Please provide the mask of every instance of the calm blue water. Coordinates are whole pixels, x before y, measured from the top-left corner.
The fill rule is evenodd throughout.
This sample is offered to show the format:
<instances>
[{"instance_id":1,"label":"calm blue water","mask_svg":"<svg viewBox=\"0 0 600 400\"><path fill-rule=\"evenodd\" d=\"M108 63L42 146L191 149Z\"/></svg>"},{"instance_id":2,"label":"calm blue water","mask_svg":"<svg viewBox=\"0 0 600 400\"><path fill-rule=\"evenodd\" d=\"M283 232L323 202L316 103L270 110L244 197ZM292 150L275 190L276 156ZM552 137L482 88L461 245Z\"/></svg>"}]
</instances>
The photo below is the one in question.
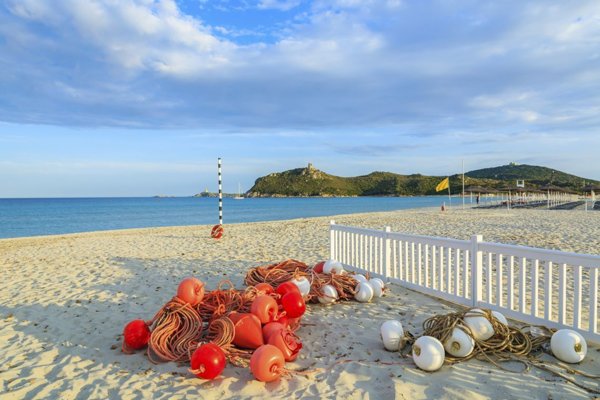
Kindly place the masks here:
<instances>
[{"instance_id":1,"label":"calm blue water","mask_svg":"<svg viewBox=\"0 0 600 400\"><path fill-rule=\"evenodd\" d=\"M214 198L69 198L67 199L0 199L0 238L6 238L132 228L210 224L218 224L218 200ZM439 207L443 196L401 198L391 197L330 198L262 198L237 200L224 198L224 223L265 221L377 211L385 211L432 206Z\"/></svg>"}]
</instances>

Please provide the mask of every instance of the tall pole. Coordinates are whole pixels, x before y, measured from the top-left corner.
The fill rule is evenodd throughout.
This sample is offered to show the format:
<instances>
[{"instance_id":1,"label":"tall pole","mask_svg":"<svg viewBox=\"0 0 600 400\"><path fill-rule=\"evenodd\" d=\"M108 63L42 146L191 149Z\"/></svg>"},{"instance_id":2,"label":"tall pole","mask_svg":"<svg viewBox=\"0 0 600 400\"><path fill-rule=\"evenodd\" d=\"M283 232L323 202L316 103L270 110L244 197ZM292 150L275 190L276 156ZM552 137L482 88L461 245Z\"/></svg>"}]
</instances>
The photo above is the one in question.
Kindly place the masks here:
<instances>
[{"instance_id":1,"label":"tall pole","mask_svg":"<svg viewBox=\"0 0 600 400\"><path fill-rule=\"evenodd\" d=\"M464 165L464 160L462 160L462 207L464 210L465 206L465 184Z\"/></svg>"},{"instance_id":2,"label":"tall pole","mask_svg":"<svg viewBox=\"0 0 600 400\"><path fill-rule=\"evenodd\" d=\"M222 196L222 178L221 163L221 159L219 156L218 161L218 187L219 207L219 225L222 225L223 221L223 217Z\"/></svg>"}]
</instances>

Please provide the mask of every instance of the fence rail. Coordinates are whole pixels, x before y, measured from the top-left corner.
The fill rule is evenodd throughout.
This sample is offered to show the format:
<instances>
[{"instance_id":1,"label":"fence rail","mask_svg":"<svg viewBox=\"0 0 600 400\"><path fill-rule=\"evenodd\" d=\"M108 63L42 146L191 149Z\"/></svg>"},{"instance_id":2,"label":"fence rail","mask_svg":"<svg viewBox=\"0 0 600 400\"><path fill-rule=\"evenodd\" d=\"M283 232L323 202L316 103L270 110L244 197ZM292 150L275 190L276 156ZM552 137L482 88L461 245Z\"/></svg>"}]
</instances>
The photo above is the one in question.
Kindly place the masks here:
<instances>
[{"instance_id":1,"label":"fence rail","mask_svg":"<svg viewBox=\"0 0 600 400\"><path fill-rule=\"evenodd\" d=\"M568 328L577 330L589 341L600 343L598 287L600 256L564 252L521 246L484 242L481 235L473 235L470 240L462 240L405 234L391 231L388 226L383 230L369 229L338 225L331 221L330 230L330 250L331 258L338 260L347 268L377 275L408 288L469 307L484 307L499 311L511 318L527 323L543 325L552 328Z\"/></svg>"}]
</instances>

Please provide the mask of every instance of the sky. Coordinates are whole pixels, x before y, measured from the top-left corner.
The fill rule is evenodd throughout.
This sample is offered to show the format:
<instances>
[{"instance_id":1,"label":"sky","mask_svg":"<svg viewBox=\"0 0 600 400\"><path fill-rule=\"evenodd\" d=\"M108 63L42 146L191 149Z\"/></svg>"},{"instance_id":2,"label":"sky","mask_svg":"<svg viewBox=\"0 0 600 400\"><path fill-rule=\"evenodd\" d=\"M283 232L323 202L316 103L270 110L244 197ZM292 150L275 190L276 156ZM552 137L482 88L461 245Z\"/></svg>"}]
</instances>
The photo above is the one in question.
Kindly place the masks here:
<instances>
[{"instance_id":1,"label":"sky","mask_svg":"<svg viewBox=\"0 0 600 400\"><path fill-rule=\"evenodd\" d=\"M325 172L341 176L363 175L375 171L443 176L470 170L516 163L545 166L600 181L600 5L599 1L339 0L187 0L1 0L0 5L0 197L58 197L188 195L217 188L216 161L222 156L224 191L248 190L259 176L312 164Z\"/></svg>"}]
</instances>

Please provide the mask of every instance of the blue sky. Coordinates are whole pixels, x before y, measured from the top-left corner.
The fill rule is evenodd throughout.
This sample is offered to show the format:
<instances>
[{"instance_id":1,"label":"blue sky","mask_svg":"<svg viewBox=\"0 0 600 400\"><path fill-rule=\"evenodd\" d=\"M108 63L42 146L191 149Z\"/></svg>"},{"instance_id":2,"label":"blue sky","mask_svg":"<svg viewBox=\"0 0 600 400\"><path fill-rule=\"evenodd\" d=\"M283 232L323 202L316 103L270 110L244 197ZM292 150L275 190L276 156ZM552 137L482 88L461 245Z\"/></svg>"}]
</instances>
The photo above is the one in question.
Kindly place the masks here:
<instances>
[{"instance_id":1,"label":"blue sky","mask_svg":"<svg viewBox=\"0 0 600 400\"><path fill-rule=\"evenodd\" d=\"M53 0L4 0L0 8L0 197L186 195L216 188L215 166L217 157L223 157L225 191L236 192L238 181L246 191L260 175L303 166L310 162L327 172L343 176L363 175L375 170L442 175L460 172L462 159L467 170L503 165L511 161L546 166L600 181L600 3L596 1L541 1L263 0L257 1Z\"/></svg>"}]
</instances>

